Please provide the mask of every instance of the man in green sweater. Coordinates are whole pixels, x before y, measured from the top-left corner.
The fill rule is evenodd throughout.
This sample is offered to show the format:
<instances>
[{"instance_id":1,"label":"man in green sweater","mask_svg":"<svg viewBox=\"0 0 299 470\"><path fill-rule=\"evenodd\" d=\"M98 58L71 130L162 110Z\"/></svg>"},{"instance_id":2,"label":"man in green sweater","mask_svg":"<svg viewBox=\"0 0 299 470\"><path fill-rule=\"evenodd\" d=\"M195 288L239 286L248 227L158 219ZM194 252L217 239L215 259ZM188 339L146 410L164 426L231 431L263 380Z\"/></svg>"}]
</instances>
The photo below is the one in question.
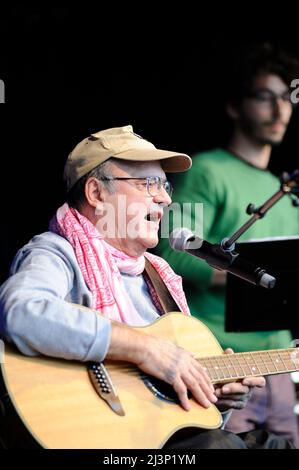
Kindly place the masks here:
<instances>
[{"instance_id":1,"label":"man in green sweater","mask_svg":"<svg viewBox=\"0 0 299 470\"><path fill-rule=\"evenodd\" d=\"M194 156L192 169L174 180L174 202L185 203L203 203L203 238L212 243L219 243L223 238L231 235L249 218L245 211L250 201L259 206L279 189L279 180L267 169L270 158L272 147L282 141L293 111L293 106L289 87L296 69L296 61L286 55L277 56L269 45L251 53L242 69L244 76L239 74L237 83L227 105L227 111L233 122L234 128L227 149L216 149ZM202 320L213 332L223 347L231 346L236 352L263 349L271 349L289 347L291 340L290 331L268 331L244 333L229 333L225 331L225 292L226 272L215 270L203 261L171 249L167 239L162 239L157 250L183 278L185 291L192 314ZM296 417L293 410L295 402L295 393L294 386L289 375L279 375L268 378L266 388L256 392L246 409L234 411L227 425L227 429L234 432L244 432L253 429L263 428L289 438L299 447L298 431ZM240 239L299 235L299 208L293 207L289 198L285 197L268 212L266 217L252 226Z\"/></svg>"}]
</instances>

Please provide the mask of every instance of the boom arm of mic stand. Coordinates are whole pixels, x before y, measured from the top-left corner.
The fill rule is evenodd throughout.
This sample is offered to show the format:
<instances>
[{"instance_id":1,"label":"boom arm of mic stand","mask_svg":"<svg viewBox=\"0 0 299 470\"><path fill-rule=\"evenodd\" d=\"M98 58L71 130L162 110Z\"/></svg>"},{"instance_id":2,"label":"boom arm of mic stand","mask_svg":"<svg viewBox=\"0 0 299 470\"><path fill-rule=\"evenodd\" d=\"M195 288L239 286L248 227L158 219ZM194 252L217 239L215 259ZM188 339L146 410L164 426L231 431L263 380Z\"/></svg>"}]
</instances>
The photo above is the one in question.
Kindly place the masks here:
<instances>
[{"instance_id":1,"label":"boom arm of mic stand","mask_svg":"<svg viewBox=\"0 0 299 470\"><path fill-rule=\"evenodd\" d=\"M259 219L264 217L269 209L275 205L284 195L294 196L295 194L295 199L293 199L293 205L299 207L299 196L297 196L297 192L299 195L299 169L294 171L291 176L285 172L281 175L280 179L281 183L281 188L273 195L261 206L257 208L252 204L247 207L246 211L249 215L253 214L251 218L244 224L229 238L225 238L221 241L221 245L224 251L230 252L230 251L234 250L236 240L244 233Z\"/></svg>"}]
</instances>

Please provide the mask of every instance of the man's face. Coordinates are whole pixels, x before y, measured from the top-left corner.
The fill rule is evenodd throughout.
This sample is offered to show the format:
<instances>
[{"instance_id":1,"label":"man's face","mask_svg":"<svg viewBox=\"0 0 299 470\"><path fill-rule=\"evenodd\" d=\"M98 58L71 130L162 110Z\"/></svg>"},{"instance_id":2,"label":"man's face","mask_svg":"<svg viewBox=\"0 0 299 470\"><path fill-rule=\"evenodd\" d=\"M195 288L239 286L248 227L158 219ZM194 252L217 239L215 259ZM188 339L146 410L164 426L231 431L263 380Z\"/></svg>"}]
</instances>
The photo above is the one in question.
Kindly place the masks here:
<instances>
[{"instance_id":1,"label":"man's face","mask_svg":"<svg viewBox=\"0 0 299 470\"><path fill-rule=\"evenodd\" d=\"M240 106L237 111L237 124L242 132L249 137L255 142L262 144L277 145L282 141L292 114L292 106L289 97L289 90L286 84L276 75L261 75L256 77L252 85L250 96L243 98Z\"/></svg>"},{"instance_id":2,"label":"man's face","mask_svg":"<svg viewBox=\"0 0 299 470\"><path fill-rule=\"evenodd\" d=\"M171 203L171 199L163 186L153 196L148 193L146 177L159 177L165 182L166 176L159 162L126 162L111 163L111 177L120 178L139 178L137 179L116 180L113 182L115 191L111 194L104 190L104 205L100 203L99 210L99 214L104 209L105 211L96 225L99 231L104 234L106 241L117 248L132 256L139 256L147 249L156 246L158 242L158 234L159 226L163 213L163 207L167 206ZM153 194L156 192L153 187Z\"/></svg>"}]
</instances>

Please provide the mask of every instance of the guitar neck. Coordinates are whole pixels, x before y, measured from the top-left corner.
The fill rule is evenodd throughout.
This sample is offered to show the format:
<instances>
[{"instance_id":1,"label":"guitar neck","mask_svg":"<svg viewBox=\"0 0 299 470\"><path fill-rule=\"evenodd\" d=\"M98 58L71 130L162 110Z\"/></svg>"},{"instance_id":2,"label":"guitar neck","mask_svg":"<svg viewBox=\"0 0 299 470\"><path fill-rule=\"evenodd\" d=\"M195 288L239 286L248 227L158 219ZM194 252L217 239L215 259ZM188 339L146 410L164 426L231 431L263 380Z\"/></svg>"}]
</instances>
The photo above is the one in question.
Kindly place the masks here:
<instances>
[{"instance_id":1,"label":"guitar neck","mask_svg":"<svg viewBox=\"0 0 299 470\"><path fill-rule=\"evenodd\" d=\"M264 376L277 374L294 372L299 370L299 348L290 348L288 349L283 349L230 354L226 354L215 356L205 357L198 359L201 365L204 366L213 383L219 383L234 380L239 380L251 376Z\"/></svg>"}]
</instances>

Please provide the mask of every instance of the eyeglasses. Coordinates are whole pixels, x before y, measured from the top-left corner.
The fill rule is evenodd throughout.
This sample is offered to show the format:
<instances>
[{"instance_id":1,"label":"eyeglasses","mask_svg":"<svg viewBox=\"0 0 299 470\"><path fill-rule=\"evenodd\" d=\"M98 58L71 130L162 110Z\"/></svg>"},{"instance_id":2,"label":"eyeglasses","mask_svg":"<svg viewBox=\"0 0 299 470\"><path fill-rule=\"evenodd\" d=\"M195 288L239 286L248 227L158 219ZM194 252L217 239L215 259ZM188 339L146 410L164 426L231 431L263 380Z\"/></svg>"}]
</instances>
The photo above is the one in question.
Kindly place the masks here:
<instances>
[{"instance_id":1,"label":"eyeglasses","mask_svg":"<svg viewBox=\"0 0 299 470\"><path fill-rule=\"evenodd\" d=\"M288 90L281 94L277 94L270 90L266 89L262 89L254 91L246 96L248 98L254 99L261 104L268 105L274 105L278 99L280 99L285 103L289 103L293 107L297 106L295 105L297 104L292 101L291 94Z\"/></svg>"},{"instance_id":2,"label":"eyeglasses","mask_svg":"<svg viewBox=\"0 0 299 470\"><path fill-rule=\"evenodd\" d=\"M167 180L163 180L158 176L148 176L143 178L131 177L112 177L102 178L98 180L105 181L121 180L126 181L131 180L135 180L140 182L138 189L142 190L145 187L149 196L154 197L161 191L162 187L167 193L171 197L173 192L173 188L171 183Z\"/></svg>"}]
</instances>

